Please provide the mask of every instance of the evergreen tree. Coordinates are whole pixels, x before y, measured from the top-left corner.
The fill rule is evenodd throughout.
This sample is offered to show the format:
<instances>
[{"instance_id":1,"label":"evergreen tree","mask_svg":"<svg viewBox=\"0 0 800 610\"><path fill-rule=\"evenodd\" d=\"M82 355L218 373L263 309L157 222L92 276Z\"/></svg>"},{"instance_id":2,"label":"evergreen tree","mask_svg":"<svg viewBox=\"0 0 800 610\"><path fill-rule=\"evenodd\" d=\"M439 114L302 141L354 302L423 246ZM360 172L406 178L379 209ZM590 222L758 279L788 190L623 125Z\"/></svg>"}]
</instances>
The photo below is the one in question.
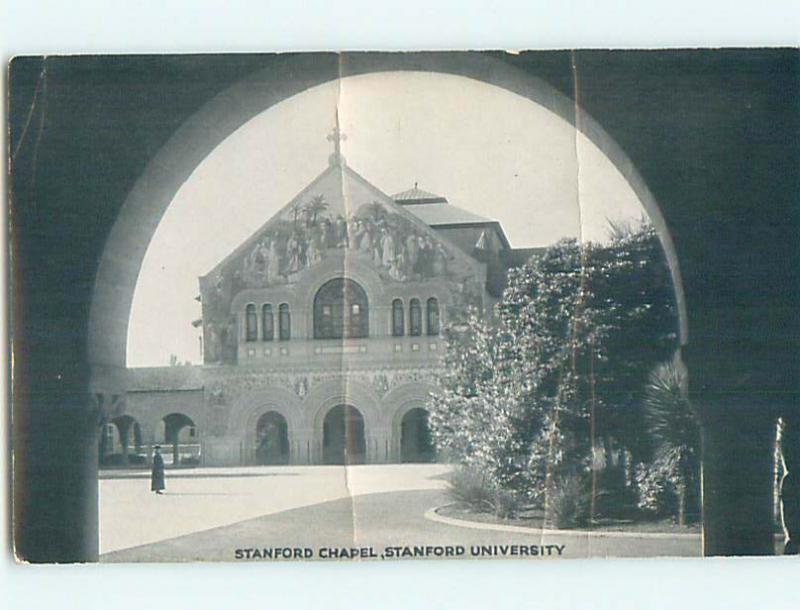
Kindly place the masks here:
<instances>
[{"instance_id":1,"label":"evergreen tree","mask_svg":"<svg viewBox=\"0 0 800 610\"><path fill-rule=\"evenodd\" d=\"M464 321L448 330L444 373L440 381L441 392L431 400L431 426L436 444L458 461L479 468L493 485L544 504L555 488L568 478L591 484L590 515L596 514L596 497L601 483L596 475L607 463L616 439L623 444L637 445L635 430L625 419L641 422L640 408L644 382L654 363L662 360L675 343L674 299L657 237L650 226L619 232L608 245L579 244L574 238L560 241L519 268L509 270L506 287L491 321L483 320L473 309Z\"/></svg>"}]
</instances>

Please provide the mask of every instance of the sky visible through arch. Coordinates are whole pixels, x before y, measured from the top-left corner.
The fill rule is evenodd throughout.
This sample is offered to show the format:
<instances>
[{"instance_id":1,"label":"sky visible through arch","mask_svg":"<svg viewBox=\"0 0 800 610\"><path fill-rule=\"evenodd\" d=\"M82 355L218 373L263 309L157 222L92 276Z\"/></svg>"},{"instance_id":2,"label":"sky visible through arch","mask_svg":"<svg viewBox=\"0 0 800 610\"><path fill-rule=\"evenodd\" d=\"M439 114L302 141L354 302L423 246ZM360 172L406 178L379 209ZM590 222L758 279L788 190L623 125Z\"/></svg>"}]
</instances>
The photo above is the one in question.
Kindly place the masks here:
<instances>
[{"instance_id":1,"label":"sky visible through arch","mask_svg":"<svg viewBox=\"0 0 800 610\"><path fill-rule=\"evenodd\" d=\"M182 362L201 363L200 331L190 324L200 316L198 277L204 275L255 231L327 167L332 145L328 139L337 109L343 133L342 152L349 166L388 195L414 187L446 197L451 204L500 222L513 247L545 246L567 236L596 241L608 239L608 222L634 222L647 215L631 186L599 149L568 122L520 95L465 77L424 72L385 72L347 78L315 87L265 110L229 136L202 161L177 193L163 217L146 252L134 294L128 330L127 366L168 366L172 353Z\"/></svg>"}]
</instances>

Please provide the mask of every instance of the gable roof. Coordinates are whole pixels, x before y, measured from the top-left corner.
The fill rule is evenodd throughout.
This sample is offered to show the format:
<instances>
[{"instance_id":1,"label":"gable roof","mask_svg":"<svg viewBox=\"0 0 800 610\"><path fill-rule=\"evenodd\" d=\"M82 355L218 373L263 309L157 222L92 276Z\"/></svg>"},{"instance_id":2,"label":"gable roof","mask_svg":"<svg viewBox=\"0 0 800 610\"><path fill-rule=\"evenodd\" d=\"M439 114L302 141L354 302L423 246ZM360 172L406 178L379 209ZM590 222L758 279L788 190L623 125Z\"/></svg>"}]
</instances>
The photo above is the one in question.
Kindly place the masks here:
<instances>
[{"instance_id":1,"label":"gable roof","mask_svg":"<svg viewBox=\"0 0 800 610\"><path fill-rule=\"evenodd\" d=\"M333 217L340 215L348 217L357 212L363 205L376 202L413 223L419 230L437 241L446 241L424 219L408 210L341 161L332 160L329 166L285 205L254 232L251 236L207 273L204 277L209 277L221 271L232 261L253 248L270 226L283 220L292 220L293 214L314 197L321 195L327 204L325 215ZM464 256L460 249L450 243L455 256ZM472 265L478 262L470 257L466 257Z\"/></svg>"}]
</instances>

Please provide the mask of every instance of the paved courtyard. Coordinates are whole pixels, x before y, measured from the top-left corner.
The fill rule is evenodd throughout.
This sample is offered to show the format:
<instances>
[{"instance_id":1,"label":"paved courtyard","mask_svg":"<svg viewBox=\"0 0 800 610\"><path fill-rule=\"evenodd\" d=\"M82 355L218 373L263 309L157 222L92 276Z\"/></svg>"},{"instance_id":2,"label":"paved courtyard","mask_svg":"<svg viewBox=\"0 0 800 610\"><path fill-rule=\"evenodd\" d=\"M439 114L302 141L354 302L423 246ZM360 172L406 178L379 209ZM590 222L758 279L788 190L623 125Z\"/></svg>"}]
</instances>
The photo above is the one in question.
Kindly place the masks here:
<instances>
[{"instance_id":1,"label":"paved courtyard","mask_svg":"<svg viewBox=\"0 0 800 610\"><path fill-rule=\"evenodd\" d=\"M475 524L439 517L432 509L448 503L445 480L447 465L368 465L362 466L253 467L167 471L167 491L162 497L149 492L149 472L103 472L100 481L100 561L168 561L264 559L268 549L292 549L279 553L311 554L311 559L323 559L338 553L367 558L401 558L415 552L433 557L443 553L464 557L477 553L484 557L528 556L532 558L595 557L700 556L699 535L563 532Z\"/></svg>"}]
</instances>

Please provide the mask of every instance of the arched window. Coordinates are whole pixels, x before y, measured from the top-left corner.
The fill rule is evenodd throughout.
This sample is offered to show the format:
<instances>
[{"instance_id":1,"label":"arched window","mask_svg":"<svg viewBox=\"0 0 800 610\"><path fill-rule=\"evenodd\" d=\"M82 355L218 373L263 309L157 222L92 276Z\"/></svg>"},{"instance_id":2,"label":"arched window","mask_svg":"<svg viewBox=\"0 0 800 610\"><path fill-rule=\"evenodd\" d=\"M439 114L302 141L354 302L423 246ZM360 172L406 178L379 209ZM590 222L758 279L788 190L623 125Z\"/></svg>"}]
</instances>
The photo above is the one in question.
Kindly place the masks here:
<instances>
[{"instance_id":1,"label":"arched window","mask_svg":"<svg viewBox=\"0 0 800 610\"><path fill-rule=\"evenodd\" d=\"M404 321L404 309L402 301L399 298L392 301L392 336L402 336L405 334Z\"/></svg>"},{"instance_id":2,"label":"arched window","mask_svg":"<svg viewBox=\"0 0 800 610\"><path fill-rule=\"evenodd\" d=\"M361 338L368 336L368 300L365 292L359 284L352 280L345 278L337 278L327 282L318 290L314 300L314 339Z\"/></svg>"},{"instance_id":3,"label":"arched window","mask_svg":"<svg viewBox=\"0 0 800 610\"><path fill-rule=\"evenodd\" d=\"M440 331L440 318L438 300L434 297L432 297L427 300L427 334L430 336L438 335Z\"/></svg>"},{"instance_id":4,"label":"arched window","mask_svg":"<svg viewBox=\"0 0 800 610\"><path fill-rule=\"evenodd\" d=\"M265 341L273 341L274 337L274 318L271 304L264 304L262 308L262 339Z\"/></svg>"},{"instance_id":5,"label":"arched window","mask_svg":"<svg viewBox=\"0 0 800 610\"><path fill-rule=\"evenodd\" d=\"M291 334L291 325L289 305L285 303L279 304L279 341L289 341Z\"/></svg>"},{"instance_id":6,"label":"arched window","mask_svg":"<svg viewBox=\"0 0 800 610\"><path fill-rule=\"evenodd\" d=\"M251 342L256 341L258 337L257 318L256 309L254 304L250 304L246 306L246 320L245 318L246 341Z\"/></svg>"},{"instance_id":7,"label":"arched window","mask_svg":"<svg viewBox=\"0 0 800 610\"><path fill-rule=\"evenodd\" d=\"M410 300L409 309L409 331L411 336L418 336L422 334L422 316L420 300L415 298Z\"/></svg>"}]
</instances>

